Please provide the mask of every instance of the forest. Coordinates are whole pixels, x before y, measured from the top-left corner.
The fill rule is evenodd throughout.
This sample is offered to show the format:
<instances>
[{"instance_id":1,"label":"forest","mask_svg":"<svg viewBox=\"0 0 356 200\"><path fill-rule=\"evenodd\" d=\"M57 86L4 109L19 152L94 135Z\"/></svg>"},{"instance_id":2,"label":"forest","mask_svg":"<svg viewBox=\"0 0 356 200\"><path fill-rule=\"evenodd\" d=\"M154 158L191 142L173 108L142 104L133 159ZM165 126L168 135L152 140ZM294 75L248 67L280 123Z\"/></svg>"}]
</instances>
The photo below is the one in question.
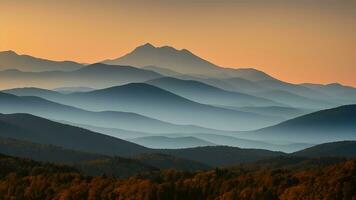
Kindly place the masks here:
<instances>
[{"instance_id":1,"label":"forest","mask_svg":"<svg viewBox=\"0 0 356 200\"><path fill-rule=\"evenodd\" d=\"M196 200L217 199L221 200L242 199L356 199L356 159L347 160L339 159L294 159L281 157L269 162L276 164L269 167L265 166L260 162L228 168L218 168L210 170L191 172L169 169L140 174L127 178L119 178L105 175L97 176L87 176L75 168L64 165L46 163L6 156L0 156L0 198L6 200L31 200L44 199L70 200L85 199L94 200L98 199L107 200L133 199L142 200L161 200L170 199L183 200L192 199Z\"/></svg>"}]
</instances>

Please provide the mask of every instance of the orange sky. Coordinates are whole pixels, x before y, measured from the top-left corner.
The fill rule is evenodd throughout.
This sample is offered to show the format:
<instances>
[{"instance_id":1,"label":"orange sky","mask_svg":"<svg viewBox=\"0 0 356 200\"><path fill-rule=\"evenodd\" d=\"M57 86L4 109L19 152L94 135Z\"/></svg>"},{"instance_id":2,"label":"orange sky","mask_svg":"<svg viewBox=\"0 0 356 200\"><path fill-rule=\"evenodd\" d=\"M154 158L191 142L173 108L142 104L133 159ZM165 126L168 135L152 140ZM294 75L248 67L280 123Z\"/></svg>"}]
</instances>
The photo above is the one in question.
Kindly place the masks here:
<instances>
[{"instance_id":1,"label":"orange sky","mask_svg":"<svg viewBox=\"0 0 356 200\"><path fill-rule=\"evenodd\" d=\"M329 83L336 82L356 86L356 1L348 0L273 0L269 1L261 0L247 0L243 1L223 0L219 1L189 0L174 1L170 0L97 1L93 0L82 1L26 0L0 0L0 50L13 50L21 54L28 54L39 57L57 60L71 60L89 63L111 58L116 58L130 51L136 46L149 42L157 46L170 45L179 49L185 48L206 59L221 66L234 67L253 67L264 71L280 79L294 83L309 82Z\"/></svg>"}]
</instances>

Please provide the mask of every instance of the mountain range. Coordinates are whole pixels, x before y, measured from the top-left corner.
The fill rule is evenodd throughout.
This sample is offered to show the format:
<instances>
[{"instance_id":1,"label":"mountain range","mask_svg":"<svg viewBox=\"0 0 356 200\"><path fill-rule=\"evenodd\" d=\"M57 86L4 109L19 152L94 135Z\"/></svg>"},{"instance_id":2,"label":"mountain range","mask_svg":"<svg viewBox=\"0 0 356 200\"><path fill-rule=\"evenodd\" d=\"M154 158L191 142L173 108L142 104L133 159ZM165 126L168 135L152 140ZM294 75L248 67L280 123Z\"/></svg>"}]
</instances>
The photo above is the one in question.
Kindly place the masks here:
<instances>
[{"instance_id":1,"label":"mountain range","mask_svg":"<svg viewBox=\"0 0 356 200\"><path fill-rule=\"evenodd\" d=\"M134 82L143 82L152 79L161 77L162 75L152 71L137 68L129 66L114 66L97 63L90 65L84 66L73 71L48 71L42 72L22 71L15 69L0 71L0 77L1 81L7 88L26 87L54 88L63 87L83 86L87 87L98 88L109 87L115 85L119 85Z\"/></svg>"},{"instance_id":2,"label":"mountain range","mask_svg":"<svg viewBox=\"0 0 356 200\"><path fill-rule=\"evenodd\" d=\"M156 47L148 43L121 57L92 64L82 64L70 61L54 61L18 54L12 51L0 52L0 87L6 90L0 91L0 124L0 153L42 161L70 163L78 169L94 175L99 175L103 170L108 174L120 176L125 173L131 175L143 172L155 173L160 169L173 168L181 170L204 170L211 167L229 166L282 156L299 157L323 157L327 155L350 158L354 156L354 140L356 140L356 88L335 83L329 84L293 84L280 80L256 69L250 68L237 69L221 67L206 60L185 49L179 50L168 46Z\"/></svg>"},{"instance_id":3,"label":"mountain range","mask_svg":"<svg viewBox=\"0 0 356 200\"><path fill-rule=\"evenodd\" d=\"M20 144L27 146L25 148L39 148L32 145L26 145L28 142L46 145L51 145L75 151L111 156L135 157L141 154L154 153L168 154L176 157L196 161L211 166L229 165L252 161L273 156L284 155L284 153L272 151L255 149L243 149L232 147L214 146L172 150L168 149L151 149L123 140L84 129L59 123L42 118L27 114L0 114L0 137L26 141ZM211 155L213 155L220 158L215 160Z\"/></svg>"},{"instance_id":4,"label":"mountain range","mask_svg":"<svg viewBox=\"0 0 356 200\"><path fill-rule=\"evenodd\" d=\"M62 95L58 96L58 92L53 95L42 95L42 97L47 98L51 100L83 109L93 111L116 111L136 113L154 118L159 120L182 125L195 125L213 129L225 130L229 131L234 130L249 130L263 127L280 122L282 119L273 116L268 116L223 108L213 106L199 103L189 100L170 92L148 84L142 83L133 83L125 85L86 92L73 93L68 95ZM23 90L25 95L32 91L36 94L40 95L46 92L36 92L36 90L27 89ZM21 90L7 91L8 92L19 95ZM205 116L203 119L198 116ZM250 123L252 121L255 123Z\"/></svg>"},{"instance_id":5,"label":"mountain range","mask_svg":"<svg viewBox=\"0 0 356 200\"><path fill-rule=\"evenodd\" d=\"M215 132L216 130L209 129L196 126L184 125L178 125L161 121L133 113L112 111L98 112L89 111L57 103L33 96L24 96L22 97L0 92L0 111L6 114L17 113L28 113L39 116L55 120L70 121L77 124L97 126L97 127L121 129L121 134L130 134L132 131L160 133L190 132ZM43 92L42 94L47 94L49 93ZM136 125L140 123L140 127ZM127 129L129 132L125 132Z\"/></svg>"}]
</instances>

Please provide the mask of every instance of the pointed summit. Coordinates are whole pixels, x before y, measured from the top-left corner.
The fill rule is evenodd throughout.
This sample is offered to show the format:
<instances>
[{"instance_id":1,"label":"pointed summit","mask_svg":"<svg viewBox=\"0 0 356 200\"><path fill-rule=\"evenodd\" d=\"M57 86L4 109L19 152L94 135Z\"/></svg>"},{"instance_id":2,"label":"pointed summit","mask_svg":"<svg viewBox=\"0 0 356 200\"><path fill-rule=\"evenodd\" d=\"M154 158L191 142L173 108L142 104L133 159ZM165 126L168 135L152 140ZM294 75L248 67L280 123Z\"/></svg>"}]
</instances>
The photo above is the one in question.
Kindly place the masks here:
<instances>
[{"instance_id":1,"label":"pointed summit","mask_svg":"<svg viewBox=\"0 0 356 200\"><path fill-rule=\"evenodd\" d=\"M143 45L136 48L131 52L123 56L116 59L103 61L103 63L114 65L128 65L138 67L154 66L159 68L163 68L183 74L209 76L207 77L230 78L239 77L254 81L259 80L269 80L273 79L273 78L264 73L254 70L243 70L228 68L223 68L216 65L198 56L186 49L179 50L171 46L166 46L156 47L149 43Z\"/></svg>"},{"instance_id":2,"label":"pointed summit","mask_svg":"<svg viewBox=\"0 0 356 200\"><path fill-rule=\"evenodd\" d=\"M136 47L134 51L143 50L149 50L157 48L150 43L146 43L146 44Z\"/></svg>"},{"instance_id":3,"label":"pointed summit","mask_svg":"<svg viewBox=\"0 0 356 200\"><path fill-rule=\"evenodd\" d=\"M156 47L149 43L139 46L129 53L117 59L104 61L104 63L108 64L117 65L129 65L138 67L153 66L161 67L182 73L187 73L198 74L202 72L204 73L208 71L214 70L219 67L195 55L187 50L178 50L170 46L166 46Z\"/></svg>"},{"instance_id":4,"label":"pointed summit","mask_svg":"<svg viewBox=\"0 0 356 200\"><path fill-rule=\"evenodd\" d=\"M5 51L0 52L0 56L1 55L13 56L18 55L15 51L9 50Z\"/></svg>"}]
</instances>

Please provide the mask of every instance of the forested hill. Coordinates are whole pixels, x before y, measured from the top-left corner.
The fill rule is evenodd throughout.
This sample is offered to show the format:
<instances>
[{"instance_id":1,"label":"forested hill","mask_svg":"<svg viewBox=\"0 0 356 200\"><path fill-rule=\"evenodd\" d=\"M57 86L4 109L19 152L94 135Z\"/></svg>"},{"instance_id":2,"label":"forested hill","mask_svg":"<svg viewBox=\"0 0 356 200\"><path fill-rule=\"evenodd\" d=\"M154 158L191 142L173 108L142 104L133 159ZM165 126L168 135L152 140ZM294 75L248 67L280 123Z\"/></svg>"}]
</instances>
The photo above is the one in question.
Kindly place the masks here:
<instances>
[{"instance_id":1,"label":"forested hill","mask_svg":"<svg viewBox=\"0 0 356 200\"><path fill-rule=\"evenodd\" d=\"M82 175L74 169L69 167L51 164L45 164L32 161L5 156L0 156L0 199L59 199L63 200L80 199L99 199L103 200L116 199L136 199L140 200L173 199L181 200L194 199L198 200L209 199L280 199L356 199L356 160L351 160L332 165L300 171L281 169L265 170L248 170L240 168L232 169L217 169L209 171L195 172L181 172L173 170L165 170L155 173L131 177L127 179L120 179L105 176L89 177Z\"/></svg>"}]
</instances>

